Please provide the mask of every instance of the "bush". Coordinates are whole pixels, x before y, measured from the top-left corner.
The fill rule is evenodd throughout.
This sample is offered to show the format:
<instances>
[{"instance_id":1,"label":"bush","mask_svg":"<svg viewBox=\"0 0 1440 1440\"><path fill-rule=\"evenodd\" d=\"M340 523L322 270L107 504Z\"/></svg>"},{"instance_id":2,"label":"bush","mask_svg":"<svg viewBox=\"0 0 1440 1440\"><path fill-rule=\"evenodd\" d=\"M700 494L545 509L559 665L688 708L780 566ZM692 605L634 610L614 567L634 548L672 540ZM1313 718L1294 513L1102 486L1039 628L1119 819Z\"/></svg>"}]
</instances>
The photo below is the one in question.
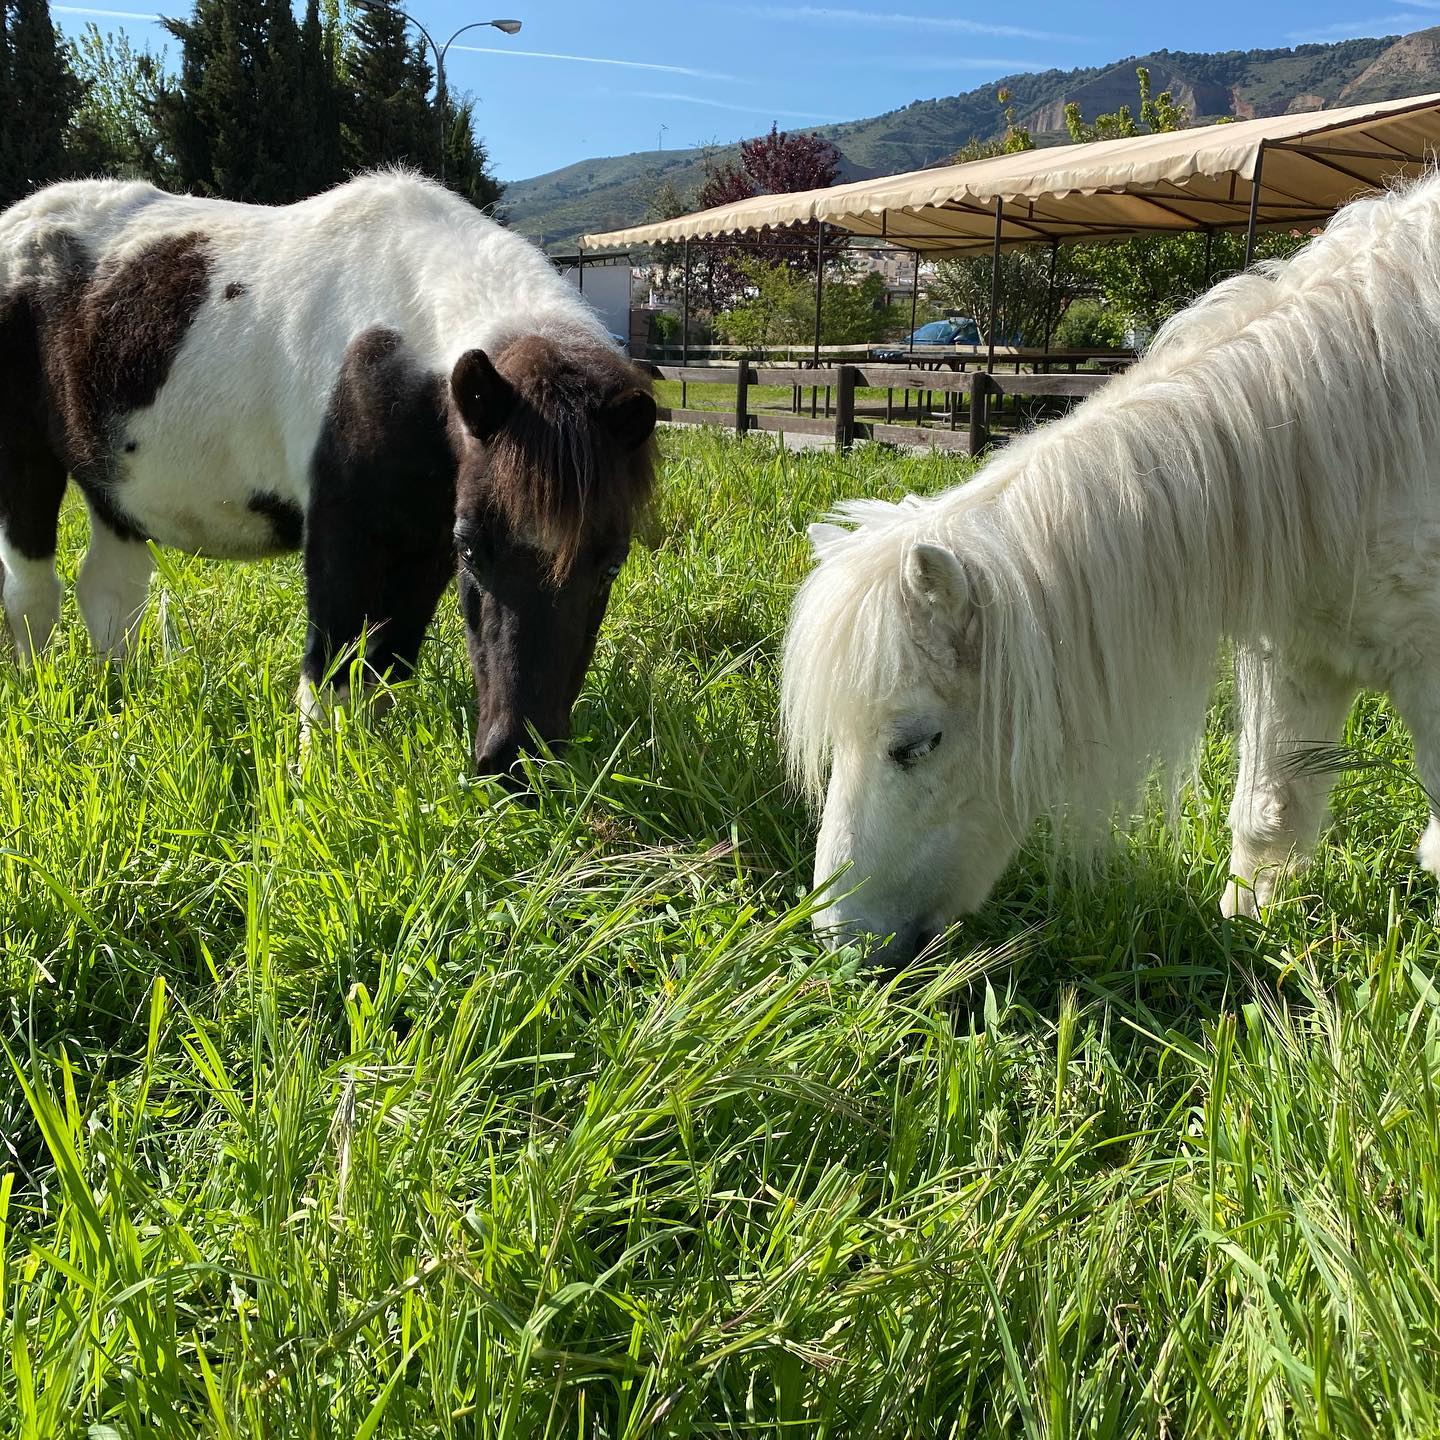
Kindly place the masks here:
<instances>
[{"instance_id":1,"label":"bush","mask_svg":"<svg viewBox=\"0 0 1440 1440\"><path fill-rule=\"evenodd\" d=\"M1068 306L1055 330L1053 344L1056 349L1077 349L1120 348L1124 343L1125 322L1122 316L1093 299L1078 299Z\"/></svg>"}]
</instances>

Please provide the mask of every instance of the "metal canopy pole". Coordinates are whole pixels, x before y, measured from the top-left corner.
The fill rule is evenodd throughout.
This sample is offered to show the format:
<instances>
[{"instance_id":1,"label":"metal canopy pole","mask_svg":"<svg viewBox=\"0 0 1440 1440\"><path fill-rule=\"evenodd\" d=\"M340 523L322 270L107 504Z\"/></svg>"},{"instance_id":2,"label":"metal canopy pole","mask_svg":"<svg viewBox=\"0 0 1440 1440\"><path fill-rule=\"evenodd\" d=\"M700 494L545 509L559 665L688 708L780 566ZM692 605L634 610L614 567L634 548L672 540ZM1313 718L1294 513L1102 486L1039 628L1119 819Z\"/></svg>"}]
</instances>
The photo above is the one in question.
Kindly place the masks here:
<instances>
[{"instance_id":1,"label":"metal canopy pole","mask_svg":"<svg viewBox=\"0 0 1440 1440\"><path fill-rule=\"evenodd\" d=\"M682 366L688 366L689 352L690 302L690 241L687 236L683 244L682 322Z\"/></svg>"},{"instance_id":2,"label":"metal canopy pole","mask_svg":"<svg viewBox=\"0 0 1440 1440\"><path fill-rule=\"evenodd\" d=\"M1052 318L1053 314L1059 240L1051 240L1044 324L1044 337L1042 349L1048 352L1050 345L1053 326Z\"/></svg>"},{"instance_id":3,"label":"metal canopy pole","mask_svg":"<svg viewBox=\"0 0 1440 1440\"><path fill-rule=\"evenodd\" d=\"M987 373L993 373L993 368L996 344L996 330L998 322L1003 197L997 196L995 202L995 221L992 264L990 312L987 340Z\"/></svg>"},{"instance_id":4,"label":"metal canopy pole","mask_svg":"<svg viewBox=\"0 0 1440 1440\"><path fill-rule=\"evenodd\" d=\"M1262 141L1258 150L1252 188L1244 258L1244 268L1248 269L1253 261L1255 247L1262 179L1263 164L1265 155L1265 145Z\"/></svg>"},{"instance_id":5,"label":"metal canopy pole","mask_svg":"<svg viewBox=\"0 0 1440 1440\"><path fill-rule=\"evenodd\" d=\"M821 339L822 305L823 251L825 221L817 221L817 229L815 259L815 310L813 360L815 367L819 368Z\"/></svg>"},{"instance_id":6,"label":"metal canopy pole","mask_svg":"<svg viewBox=\"0 0 1440 1440\"><path fill-rule=\"evenodd\" d=\"M909 345L910 352L913 354L915 344L914 333L916 329L918 302L918 292L920 268L920 253L918 249L913 252L914 260L912 290L911 327Z\"/></svg>"}]
</instances>

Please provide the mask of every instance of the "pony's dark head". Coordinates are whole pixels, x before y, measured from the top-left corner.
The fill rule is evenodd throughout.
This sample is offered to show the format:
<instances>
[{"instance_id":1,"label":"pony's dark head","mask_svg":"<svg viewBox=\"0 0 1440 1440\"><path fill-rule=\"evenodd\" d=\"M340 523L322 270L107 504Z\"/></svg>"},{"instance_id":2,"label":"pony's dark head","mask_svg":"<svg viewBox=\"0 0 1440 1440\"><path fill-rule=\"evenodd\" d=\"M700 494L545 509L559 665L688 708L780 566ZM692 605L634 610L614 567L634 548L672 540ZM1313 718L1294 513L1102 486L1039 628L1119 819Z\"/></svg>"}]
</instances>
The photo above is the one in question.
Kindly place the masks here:
<instances>
[{"instance_id":1,"label":"pony's dark head","mask_svg":"<svg viewBox=\"0 0 1440 1440\"><path fill-rule=\"evenodd\" d=\"M475 754L481 772L504 772L512 766L532 727L552 745L569 738L571 711L590 660L612 586L628 553L635 521L653 486L655 406L648 378L615 352L582 342L572 346L529 335L490 355L470 350L455 364L450 383L460 459L457 480L456 537L459 591L478 696Z\"/></svg>"}]
</instances>

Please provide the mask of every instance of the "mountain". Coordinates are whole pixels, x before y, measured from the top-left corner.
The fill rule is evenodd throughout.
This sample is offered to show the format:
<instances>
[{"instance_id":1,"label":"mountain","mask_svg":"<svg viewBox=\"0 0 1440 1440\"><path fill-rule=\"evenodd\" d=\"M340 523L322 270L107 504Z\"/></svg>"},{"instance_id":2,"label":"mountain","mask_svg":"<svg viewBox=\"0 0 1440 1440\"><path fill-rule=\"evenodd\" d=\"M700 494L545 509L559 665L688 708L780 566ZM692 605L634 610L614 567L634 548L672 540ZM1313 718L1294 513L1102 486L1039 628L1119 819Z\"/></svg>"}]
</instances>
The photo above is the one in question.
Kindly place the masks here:
<instances>
[{"instance_id":1,"label":"mountain","mask_svg":"<svg viewBox=\"0 0 1440 1440\"><path fill-rule=\"evenodd\" d=\"M1167 89L1203 123L1224 117L1249 118L1389 99L1440 90L1440 27L1409 34L1276 49L1203 53L1158 51L1095 68L1012 75L959 95L923 100L875 117L822 127L815 132L831 140L842 153L842 179L898 173L941 163L973 137L989 138L1004 128L995 92L1009 89L1016 116L1041 144L1065 142L1064 107L1073 100L1088 119L1137 101L1136 66L1148 66L1155 93ZM694 194L709 168L735 160L738 151L733 147L649 152L587 160L507 186L503 204L513 226L555 252L572 249L579 234L613 229L646 221L652 196L663 181L673 181L680 194Z\"/></svg>"}]
</instances>

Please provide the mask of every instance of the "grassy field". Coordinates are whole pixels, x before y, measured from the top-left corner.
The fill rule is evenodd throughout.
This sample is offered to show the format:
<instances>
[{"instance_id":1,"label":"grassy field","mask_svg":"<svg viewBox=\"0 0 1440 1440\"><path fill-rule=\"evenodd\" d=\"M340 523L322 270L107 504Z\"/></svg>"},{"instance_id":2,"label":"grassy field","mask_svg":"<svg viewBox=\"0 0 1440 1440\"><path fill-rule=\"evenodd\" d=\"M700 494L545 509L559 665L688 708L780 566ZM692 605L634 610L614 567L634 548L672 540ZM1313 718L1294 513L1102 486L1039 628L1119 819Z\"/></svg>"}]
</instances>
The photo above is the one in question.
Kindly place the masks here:
<instances>
[{"instance_id":1,"label":"grassy field","mask_svg":"<svg viewBox=\"0 0 1440 1440\"><path fill-rule=\"evenodd\" d=\"M168 561L139 657L119 675L98 674L72 609L54 653L31 675L0 664L0 1435L26 1437L836 1436L1440 1435L1440 1028L1435 887L1409 865L1423 804L1404 774L1374 771L1341 792L1323 858L1258 927L1219 920L1231 753L1222 694L1197 783L1173 826L1147 814L1089 883L1051 878L1039 839L941 959L891 984L815 947L808 932L812 826L783 781L775 738L776 641L804 558L803 523L841 495L938 489L962 473L953 460L792 453L706 434L669 435L659 520L619 584L566 764L537 766L530 803L467 776L471 691L452 599L416 683L383 725L346 728L299 773L292 700L302 626L299 568ZM1404 735L1373 699L1352 716L1350 741L1408 765ZM72 568L83 525L70 513L64 563Z\"/></svg>"}]
</instances>

